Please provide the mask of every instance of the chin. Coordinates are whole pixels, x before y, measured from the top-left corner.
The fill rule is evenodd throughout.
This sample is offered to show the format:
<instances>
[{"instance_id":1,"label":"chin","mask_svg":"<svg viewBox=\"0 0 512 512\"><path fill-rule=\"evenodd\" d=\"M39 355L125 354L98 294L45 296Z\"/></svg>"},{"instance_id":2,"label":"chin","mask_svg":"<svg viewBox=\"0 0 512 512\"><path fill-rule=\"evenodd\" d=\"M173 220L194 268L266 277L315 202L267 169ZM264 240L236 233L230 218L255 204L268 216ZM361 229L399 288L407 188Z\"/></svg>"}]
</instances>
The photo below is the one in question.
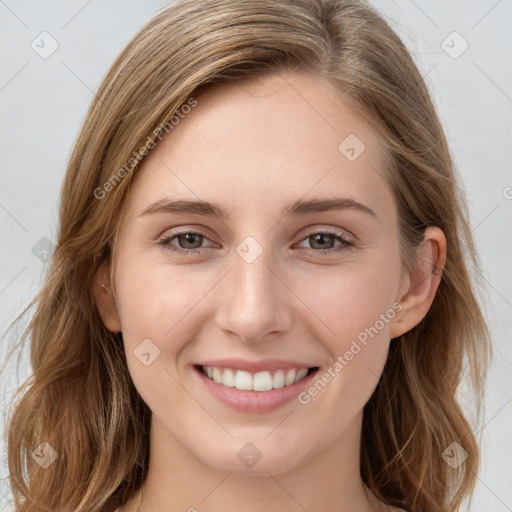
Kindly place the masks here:
<instances>
[{"instance_id":1,"label":"chin","mask_svg":"<svg viewBox=\"0 0 512 512\"><path fill-rule=\"evenodd\" d=\"M225 449L220 446L216 453L201 454L201 458L208 465L217 471L230 472L240 475L264 476L281 474L293 470L306 460L303 451L299 452L297 448L301 448L301 442L294 443L294 446L286 447L279 440L270 443L263 434L261 437L253 437L253 441L245 440L232 440L232 448L224 445ZM203 455L207 455L207 461Z\"/></svg>"}]
</instances>

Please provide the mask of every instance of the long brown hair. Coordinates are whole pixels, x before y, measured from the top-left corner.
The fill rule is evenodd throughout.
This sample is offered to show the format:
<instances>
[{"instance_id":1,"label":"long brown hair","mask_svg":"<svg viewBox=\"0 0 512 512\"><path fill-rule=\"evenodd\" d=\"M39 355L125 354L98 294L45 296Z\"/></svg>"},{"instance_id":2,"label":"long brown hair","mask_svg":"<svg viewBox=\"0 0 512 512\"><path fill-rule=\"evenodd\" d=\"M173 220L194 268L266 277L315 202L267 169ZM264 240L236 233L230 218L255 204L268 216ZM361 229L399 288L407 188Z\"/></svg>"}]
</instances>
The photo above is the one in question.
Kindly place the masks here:
<instances>
[{"instance_id":1,"label":"long brown hair","mask_svg":"<svg viewBox=\"0 0 512 512\"><path fill-rule=\"evenodd\" d=\"M490 348L489 333L476 298L478 263L468 223L468 217L443 130L423 80L404 45L382 17L361 0L183 0L165 9L142 28L114 62L93 100L71 156L61 194L59 239L42 289L30 305L35 311L21 342L30 339L32 374L16 393L8 434L8 464L16 511L112 511L126 503L143 484L148 467L150 411L133 386L127 367L121 336L109 332L100 319L93 295L93 278L101 261L112 257L122 211L135 169L173 115L199 91L217 82L241 80L291 69L303 71L333 83L348 101L374 124L388 148L390 181L398 208L404 261L410 266L413 252L428 225L440 227L448 241L447 260L436 297L426 317L416 327L391 343L388 360L377 388L365 407L361 451L361 474L366 484L383 502L413 511L444 512L457 510L474 488L479 462L478 446L470 424L455 397L465 370L479 405ZM43 469L30 454L47 442L59 457L49 468ZM455 441L469 456L457 469L444 462L443 452Z\"/></svg>"}]
</instances>

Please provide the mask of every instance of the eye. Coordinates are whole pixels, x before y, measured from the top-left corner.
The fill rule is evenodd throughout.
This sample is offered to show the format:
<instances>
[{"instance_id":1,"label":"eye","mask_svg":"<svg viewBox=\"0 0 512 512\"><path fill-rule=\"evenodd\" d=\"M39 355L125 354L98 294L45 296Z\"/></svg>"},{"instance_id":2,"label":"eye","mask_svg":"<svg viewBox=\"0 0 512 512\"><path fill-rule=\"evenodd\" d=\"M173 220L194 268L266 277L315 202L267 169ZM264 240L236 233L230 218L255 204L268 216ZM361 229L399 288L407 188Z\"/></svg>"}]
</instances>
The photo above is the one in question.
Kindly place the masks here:
<instances>
[{"instance_id":1,"label":"eye","mask_svg":"<svg viewBox=\"0 0 512 512\"><path fill-rule=\"evenodd\" d=\"M203 248L202 244L205 239L208 240L207 236L201 232L189 231L184 231L176 233L169 233L160 238L157 243L172 251L184 254L192 254Z\"/></svg>"},{"instance_id":2,"label":"eye","mask_svg":"<svg viewBox=\"0 0 512 512\"><path fill-rule=\"evenodd\" d=\"M335 231L326 230L322 231L311 232L302 242L308 242L312 248L306 248L316 254L325 254L338 252L354 245L354 242L348 238L345 234ZM336 248L334 248L336 240L340 242Z\"/></svg>"},{"instance_id":3,"label":"eye","mask_svg":"<svg viewBox=\"0 0 512 512\"><path fill-rule=\"evenodd\" d=\"M308 242L310 246L307 250L315 254L332 254L353 246L354 242L347 237L344 233L328 230L310 232L300 243ZM157 243L167 249L176 253L192 255L202 250L213 247L213 245L203 247L202 245L205 240L209 240L207 236L203 233L194 231L180 231L182 232L167 233L160 238ZM337 245L335 241L340 241Z\"/></svg>"}]
</instances>

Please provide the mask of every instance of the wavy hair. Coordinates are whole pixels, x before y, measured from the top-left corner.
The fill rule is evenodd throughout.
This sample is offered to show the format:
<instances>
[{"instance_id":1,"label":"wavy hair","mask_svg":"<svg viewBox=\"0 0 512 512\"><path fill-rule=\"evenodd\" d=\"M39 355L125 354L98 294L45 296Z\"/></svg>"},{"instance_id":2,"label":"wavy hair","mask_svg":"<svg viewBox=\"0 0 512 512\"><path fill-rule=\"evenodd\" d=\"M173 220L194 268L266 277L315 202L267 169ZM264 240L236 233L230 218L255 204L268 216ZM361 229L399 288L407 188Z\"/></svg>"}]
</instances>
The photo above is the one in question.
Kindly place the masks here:
<instances>
[{"instance_id":1,"label":"wavy hair","mask_svg":"<svg viewBox=\"0 0 512 512\"><path fill-rule=\"evenodd\" d=\"M460 381L467 376L479 410L490 349L489 333L478 302L478 261L470 231L465 201L450 155L448 144L426 85L404 44L384 19L362 0L182 0L162 10L137 33L111 66L93 100L72 152L61 192L58 241L41 290L20 317L34 310L19 346L29 339L32 373L14 395L7 439L10 482L17 512L63 510L112 512L127 502L142 486L148 470L150 411L135 389L127 368L121 335L109 332L101 321L93 293L93 280L100 262L112 257L123 208L135 170L167 122L194 95L218 82L246 80L288 70L300 70L332 83L360 114L372 122L387 147L390 185L394 193L399 216L403 260L408 266L427 226L439 226L447 237L447 260L435 299L425 318L415 328L391 342L388 359L378 385L365 407L361 446L361 474L365 483L382 502L416 512L454 512L473 491L479 464L479 449L471 422L456 398ZM35 463L30 454L45 441L57 451L58 460L47 470ZM452 442L460 443L469 456L458 468L450 468L441 455ZM115 178L115 183L100 200L98 191Z\"/></svg>"}]
</instances>

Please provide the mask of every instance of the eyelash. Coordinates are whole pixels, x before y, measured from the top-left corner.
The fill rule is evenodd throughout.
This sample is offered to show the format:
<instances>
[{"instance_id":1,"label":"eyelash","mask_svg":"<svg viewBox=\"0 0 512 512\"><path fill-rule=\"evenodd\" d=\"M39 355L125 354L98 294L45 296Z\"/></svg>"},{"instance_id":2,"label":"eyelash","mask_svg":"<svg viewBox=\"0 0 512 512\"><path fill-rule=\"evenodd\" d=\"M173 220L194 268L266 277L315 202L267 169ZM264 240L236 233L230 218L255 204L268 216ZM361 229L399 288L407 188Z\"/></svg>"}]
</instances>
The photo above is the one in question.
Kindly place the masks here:
<instances>
[{"instance_id":1,"label":"eyelash","mask_svg":"<svg viewBox=\"0 0 512 512\"><path fill-rule=\"evenodd\" d=\"M326 230L312 231L299 241L302 242L315 235L321 234L331 236L342 242L337 249L333 248L325 250L320 249L306 248L306 250L316 255L320 254L323 255L337 253L354 246L354 242L349 239L344 235L338 232L327 229ZM201 236L209 240L207 235L199 231L182 231L165 235L156 242L166 249L178 254L191 255L197 254L199 252L203 252L200 248L196 249L182 249L171 244L171 241L181 235L191 234ZM209 247L202 249L210 249Z\"/></svg>"}]
</instances>

